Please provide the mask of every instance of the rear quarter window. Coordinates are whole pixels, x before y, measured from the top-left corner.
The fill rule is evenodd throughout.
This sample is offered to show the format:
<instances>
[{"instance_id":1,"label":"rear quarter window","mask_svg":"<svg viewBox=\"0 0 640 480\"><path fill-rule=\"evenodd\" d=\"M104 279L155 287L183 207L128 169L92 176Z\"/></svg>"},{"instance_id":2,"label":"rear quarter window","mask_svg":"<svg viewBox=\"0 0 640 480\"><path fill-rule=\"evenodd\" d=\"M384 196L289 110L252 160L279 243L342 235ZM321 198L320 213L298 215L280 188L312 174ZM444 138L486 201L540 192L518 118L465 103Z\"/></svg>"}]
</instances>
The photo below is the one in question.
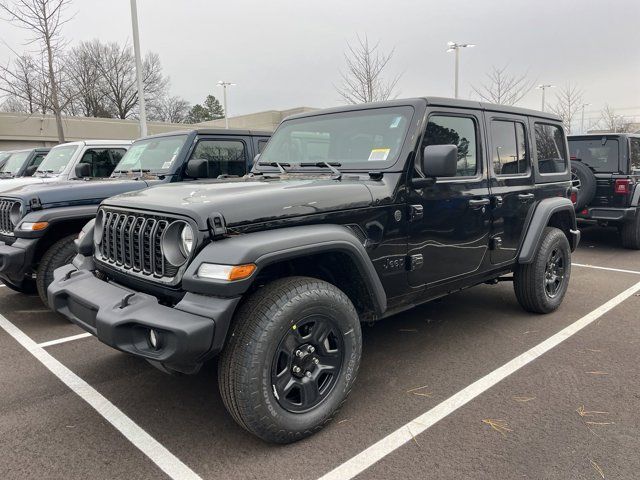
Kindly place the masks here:
<instances>
[{"instance_id":1,"label":"rear quarter window","mask_svg":"<svg viewBox=\"0 0 640 480\"><path fill-rule=\"evenodd\" d=\"M566 172L568 168L568 159L565 144L565 137L563 129L557 125L541 123L535 122L535 145L538 164L538 170L541 175L557 174Z\"/></svg>"}]
</instances>

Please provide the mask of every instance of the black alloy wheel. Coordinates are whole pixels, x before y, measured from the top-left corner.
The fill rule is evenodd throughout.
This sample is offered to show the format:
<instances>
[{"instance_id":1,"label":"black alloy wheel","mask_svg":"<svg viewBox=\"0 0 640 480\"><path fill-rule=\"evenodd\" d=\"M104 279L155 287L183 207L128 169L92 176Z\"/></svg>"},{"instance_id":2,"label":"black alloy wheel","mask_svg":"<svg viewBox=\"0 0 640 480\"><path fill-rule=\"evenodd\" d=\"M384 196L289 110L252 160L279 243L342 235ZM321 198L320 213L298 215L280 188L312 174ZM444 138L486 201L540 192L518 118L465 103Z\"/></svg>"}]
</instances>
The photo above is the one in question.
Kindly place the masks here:
<instances>
[{"instance_id":1,"label":"black alloy wheel","mask_svg":"<svg viewBox=\"0 0 640 480\"><path fill-rule=\"evenodd\" d=\"M276 349L273 360L271 378L274 395L282 408L293 413L302 413L313 409L329 395L341 373L344 357L344 344L338 328L329 317L313 316L296 323L287 331Z\"/></svg>"}]
</instances>

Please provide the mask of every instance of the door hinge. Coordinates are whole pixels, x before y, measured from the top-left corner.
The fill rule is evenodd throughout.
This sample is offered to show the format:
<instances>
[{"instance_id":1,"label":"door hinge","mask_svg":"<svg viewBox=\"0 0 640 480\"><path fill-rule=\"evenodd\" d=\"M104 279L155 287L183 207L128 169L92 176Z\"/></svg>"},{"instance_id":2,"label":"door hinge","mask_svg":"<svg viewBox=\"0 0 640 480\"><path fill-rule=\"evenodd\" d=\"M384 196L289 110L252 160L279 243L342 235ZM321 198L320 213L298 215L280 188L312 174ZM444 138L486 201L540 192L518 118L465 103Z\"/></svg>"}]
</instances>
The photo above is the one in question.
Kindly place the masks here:
<instances>
[{"instance_id":1,"label":"door hinge","mask_svg":"<svg viewBox=\"0 0 640 480\"><path fill-rule=\"evenodd\" d=\"M500 237L494 237L490 239L490 244L489 246L490 250L496 250L501 248L502 246L502 238Z\"/></svg>"},{"instance_id":2,"label":"door hinge","mask_svg":"<svg viewBox=\"0 0 640 480\"><path fill-rule=\"evenodd\" d=\"M410 255L408 258L407 266L409 271L413 271L418 269L422 267L424 262L423 259L423 255L421 254L413 254L415 255Z\"/></svg>"},{"instance_id":3,"label":"door hinge","mask_svg":"<svg viewBox=\"0 0 640 480\"><path fill-rule=\"evenodd\" d=\"M409 220L410 222L418 220L423 218L423 212L424 210L423 205L417 204L413 205L409 205Z\"/></svg>"}]
</instances>

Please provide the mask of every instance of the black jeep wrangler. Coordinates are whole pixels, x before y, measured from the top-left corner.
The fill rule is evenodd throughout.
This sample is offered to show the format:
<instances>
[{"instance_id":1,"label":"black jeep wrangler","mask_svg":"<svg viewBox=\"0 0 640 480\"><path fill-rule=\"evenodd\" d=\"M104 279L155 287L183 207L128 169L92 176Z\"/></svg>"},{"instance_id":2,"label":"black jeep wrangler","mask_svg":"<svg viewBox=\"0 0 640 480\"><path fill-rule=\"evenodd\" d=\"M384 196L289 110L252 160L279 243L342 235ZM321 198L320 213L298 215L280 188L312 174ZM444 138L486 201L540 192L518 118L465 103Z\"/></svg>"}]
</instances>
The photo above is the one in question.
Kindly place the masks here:
<instances>
[{"instance_id":1,"label":"black jeep wrangler","mask_svg":"<svg viewBox=\"0 0 640 480\"><path fill-rule=\"evenodd\" d=\"M95 220L84 227L73 264L57 269L48 291L50 306L110 346L145 359L167 372L194 373L207 360L219 354L219 385L225 405L239 425L265 440L283 443L298 440L319 430L331 419L353 386L360 361L362 342L360 322L378 320L421 303L482 283L512 278L519 303L530 312L546 313L558 308L566 292L571 272L571 253L579 241L571 190L567 144L560 119L545 113L466 101L432 98L420 98L338 108L289 117L279 127L249 175L240 179L162 186L104 200Z\"/></svg>"},{"instance_id":2,"label":"black jeep wrangler","mask_svg":"<svg viewBox=\"0 0 640 480\"><path fill-rule=\"evenodd\" d=\"M578 220L603 226L618 226L623 247L631 249L640 249L640 134L591 134L585 135L568 136L568 140L571 159L573 182L578 191L576 205Z\"/></svg>"},{"instance_id":3,"label":"black jeep wrangler","mask_svg":"<svg viewBox=\"0 0 640 480\"><path fill-rule=\"evenodd\" d=\"M251 167L254 157L267 142L271 133L241 130L200 129L151 136L136 140L126 153L122 148L120 155L112 148L93 147L85 151L70 180L29 185L0 193L0 278L9 288L27 293L36 289L47 304L47 287L52 280L55 269L70 262L75 254L74 241L87 221L95 217L100 202L104 199L120 193L140 190L157 184L191 180L245 175Z\"/></svg>"}]
</instances>

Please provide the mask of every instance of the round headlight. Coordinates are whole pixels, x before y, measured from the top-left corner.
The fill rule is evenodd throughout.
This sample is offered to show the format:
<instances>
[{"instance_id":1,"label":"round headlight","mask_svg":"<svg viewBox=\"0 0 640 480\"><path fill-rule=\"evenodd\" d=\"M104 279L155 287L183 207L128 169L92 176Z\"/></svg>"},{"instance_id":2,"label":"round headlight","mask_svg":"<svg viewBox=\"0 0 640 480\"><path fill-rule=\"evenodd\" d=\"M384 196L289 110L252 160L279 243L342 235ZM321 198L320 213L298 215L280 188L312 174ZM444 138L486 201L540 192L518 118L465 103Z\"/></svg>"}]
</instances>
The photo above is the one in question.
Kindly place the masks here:
<instances>
[{"instance_id":1,"label":"round headlight","mask_svg":"<svg viewBox=\"0 0 640 480\"><path fill-rule=\"evenodd\" d=\"M18 227L17 226L20 221L22 217L22 210L21 205L19 202L15 202L12 206L10 212L10 220L13 226L14 227Z\"/></svg>"},{"instance_id":2,"label":"round headlight","mask_svg":"<svg viewBox=\"0 0 640 480\"><path fill-rule=\"evenodd\" d=\"M173 221L164 231L162 235L162 247L163 253L167 261L175 267L179 267L187 261L193 247L193 231L189 225L183 221Z\"/></svg>"},{"instance_id":3,"label":"round headlight","mask_svg":"<svg viewBox=\"0 0 640 480\"><path fill-rule=\"evenodd\" d=\"M181 231L180 236L180 248L181 252L185 257L185 258L189 257L193 247L193 231L189 224L185 224Z\"/></svg>"},{"instance_id":4,"label":"round headlight","mask_svg":"<svg viewBox=\"0 0 640 480\"><path fill-rule=\"evenodd\" d=\"M96 245L100 245L102 238L103 233L104 225L105 212L101 209L96 217L94 228L94 242Z\"/></svg>"}]
</instances>

